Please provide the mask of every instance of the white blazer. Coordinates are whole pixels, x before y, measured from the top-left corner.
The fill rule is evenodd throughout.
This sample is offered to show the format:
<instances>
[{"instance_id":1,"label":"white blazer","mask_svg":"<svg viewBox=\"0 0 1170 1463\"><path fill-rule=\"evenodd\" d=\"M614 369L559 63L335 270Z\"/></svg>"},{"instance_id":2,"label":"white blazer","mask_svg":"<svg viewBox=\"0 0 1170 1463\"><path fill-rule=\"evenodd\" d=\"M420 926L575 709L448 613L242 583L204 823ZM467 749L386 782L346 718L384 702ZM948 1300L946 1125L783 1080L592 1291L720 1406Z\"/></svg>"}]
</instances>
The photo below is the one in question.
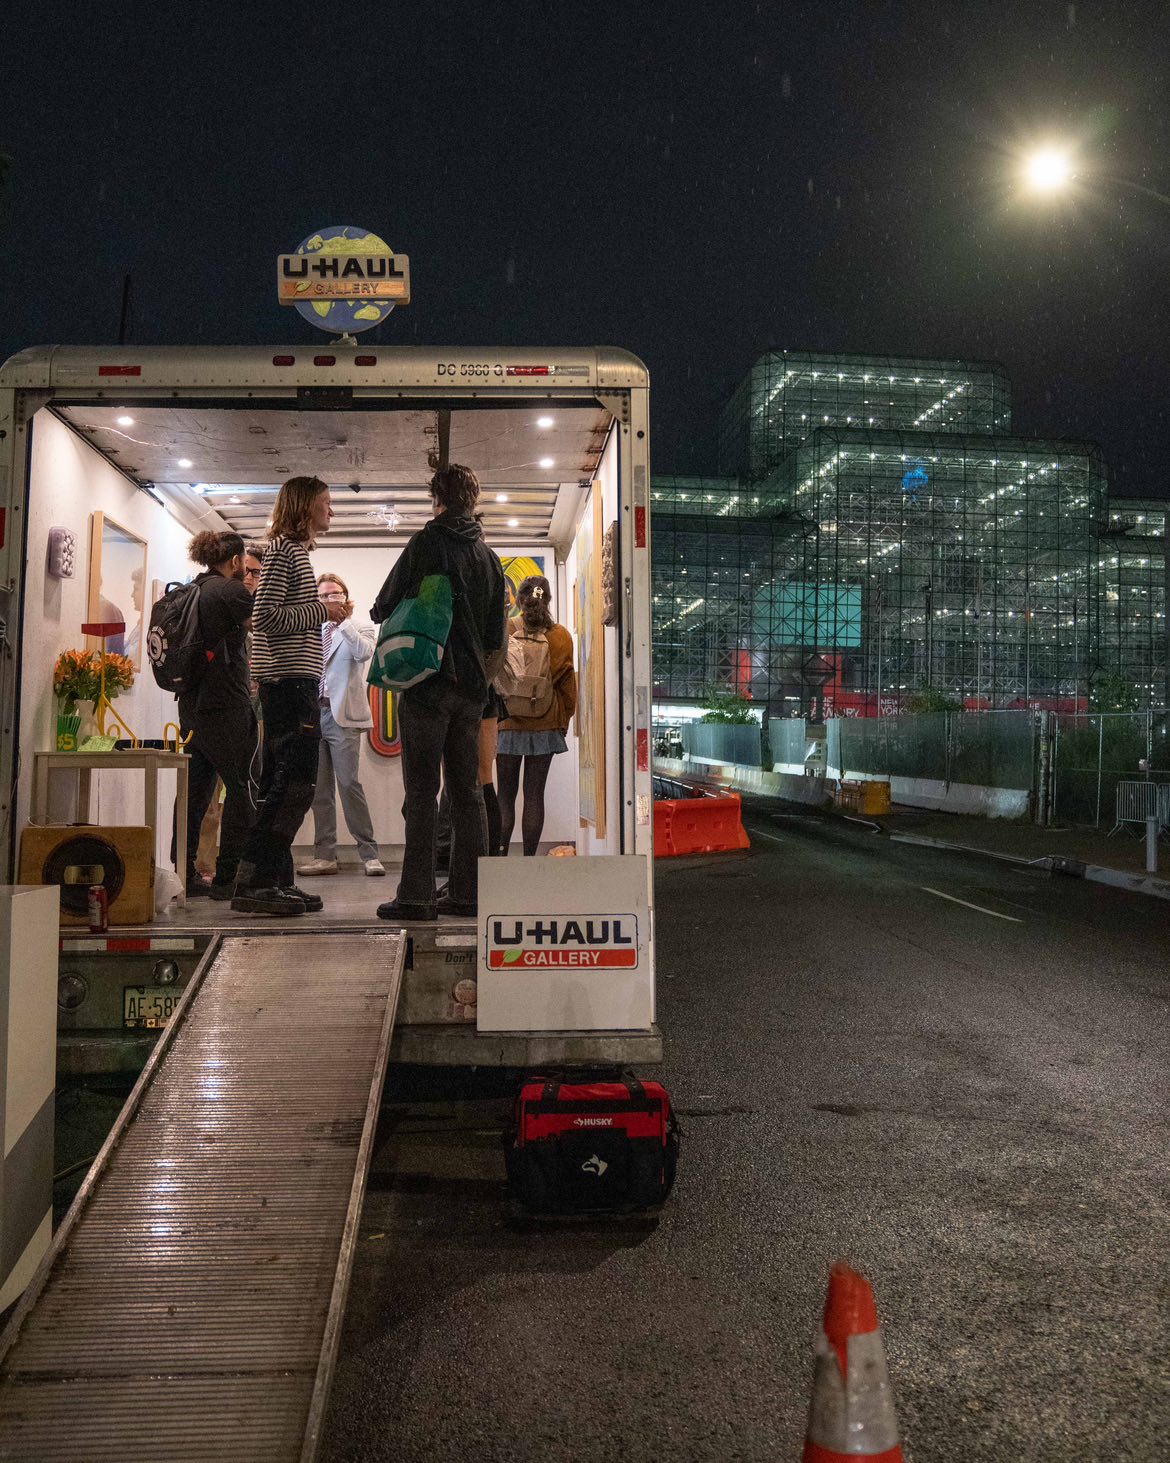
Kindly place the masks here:
<instances>
[{"instance_id":1,"label":"white blazer","mask_svg":"<svg viewBox=\"0 0 1170 1463\"><path fill-rule=\"evenodd\" d=\"M375 627L368 623L355 623L351 617L335 626L331 644L324 666L324 692L337 725L344 728L368 728L373 725L366 681L367 670L366 663L372 658L376 640Z\"/></svg>"}]
</instances>

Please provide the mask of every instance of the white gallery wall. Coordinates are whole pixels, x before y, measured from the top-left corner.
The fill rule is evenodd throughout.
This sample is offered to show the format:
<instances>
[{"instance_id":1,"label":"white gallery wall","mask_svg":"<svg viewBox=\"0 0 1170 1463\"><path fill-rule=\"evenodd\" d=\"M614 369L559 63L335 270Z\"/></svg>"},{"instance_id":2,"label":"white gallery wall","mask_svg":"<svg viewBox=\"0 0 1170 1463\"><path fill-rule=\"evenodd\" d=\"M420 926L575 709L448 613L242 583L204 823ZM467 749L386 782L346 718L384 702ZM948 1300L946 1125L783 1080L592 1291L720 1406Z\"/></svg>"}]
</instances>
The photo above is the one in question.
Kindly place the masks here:
<instances>
[{"instance_id":1,"label":"white gallery wall","mask_svg":"<svg viewBox=\"0 0 1170 1463\"><path fill-rule=\"evenodd\" d=\"M31 490L28 501L25 596L21 650L20 769L17 803L18 828L28 822L34 753L55 747L57 705L51 688L54 664L61 650L87 648L80 626L88 619L91 514L100 510L147 543L145 614L148 619L151 580L186 579L193 571L185 550L193 531L115 469L102 455L45 409L34 420L31 454ZM144 817L142 773L95 774L91 817L106 826L141 825ZM147 665L138 671L133 688L116 699L115 707L140 737L161 737L165 723L175 718L175 699L157 687ZM59 580L47 574L48 529L59 526L72 530L76 541L74 577ZM55 776L50 811L53 821L73 821L77 815L74 777ZM164 807L173 801L174 774L163 774L159 800ZM169 826L160 832L157 858L166 859L170 842Z\"/></svg>"}]
</instances>

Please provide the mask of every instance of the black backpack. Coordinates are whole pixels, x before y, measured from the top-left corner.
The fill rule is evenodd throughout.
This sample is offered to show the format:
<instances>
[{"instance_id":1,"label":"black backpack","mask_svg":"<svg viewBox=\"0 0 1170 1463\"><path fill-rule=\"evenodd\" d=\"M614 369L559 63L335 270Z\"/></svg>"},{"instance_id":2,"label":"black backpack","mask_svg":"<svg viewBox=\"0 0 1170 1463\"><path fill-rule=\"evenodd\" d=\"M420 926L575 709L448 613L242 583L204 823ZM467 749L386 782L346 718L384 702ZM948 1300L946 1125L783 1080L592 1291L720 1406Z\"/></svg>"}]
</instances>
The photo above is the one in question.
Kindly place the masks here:
<instances>
[{"instance_id":1,"label":"black backpack","mask_svg":"<svg viewBox=\"0 0 1170 1463\"><path fill-rule=\"evenodd\" d=\"M168 583L164 596L152 607L147 644L147 651L155 681L162 688L178 696L194 689L202 678L210 658L205 647L199 621L199 583Z\"/></svg>"}]
</instances>

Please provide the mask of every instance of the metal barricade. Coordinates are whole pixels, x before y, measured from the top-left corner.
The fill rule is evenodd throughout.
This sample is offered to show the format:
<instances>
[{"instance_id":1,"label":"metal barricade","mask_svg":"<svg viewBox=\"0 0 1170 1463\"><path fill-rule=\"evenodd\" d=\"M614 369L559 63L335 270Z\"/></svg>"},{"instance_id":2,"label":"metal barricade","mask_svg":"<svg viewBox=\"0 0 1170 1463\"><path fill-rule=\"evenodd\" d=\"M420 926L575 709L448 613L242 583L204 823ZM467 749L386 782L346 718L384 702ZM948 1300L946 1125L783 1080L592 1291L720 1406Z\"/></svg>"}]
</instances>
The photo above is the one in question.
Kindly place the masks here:
<instances>
[{"instance_id":1,"label":"metal barricade","mask_svg":"<svg viewBox=\"0 0 1170 1463\"><path fill-rule=\"evenodd\" d=\"M1161 783L1145 780L1120 780L1116 786L1115 822L1110 837L1127 824L1144 827L1149 818L1156 817L1161 831L1170 826L1170 783Z\"/></svg>"}]
</instances>

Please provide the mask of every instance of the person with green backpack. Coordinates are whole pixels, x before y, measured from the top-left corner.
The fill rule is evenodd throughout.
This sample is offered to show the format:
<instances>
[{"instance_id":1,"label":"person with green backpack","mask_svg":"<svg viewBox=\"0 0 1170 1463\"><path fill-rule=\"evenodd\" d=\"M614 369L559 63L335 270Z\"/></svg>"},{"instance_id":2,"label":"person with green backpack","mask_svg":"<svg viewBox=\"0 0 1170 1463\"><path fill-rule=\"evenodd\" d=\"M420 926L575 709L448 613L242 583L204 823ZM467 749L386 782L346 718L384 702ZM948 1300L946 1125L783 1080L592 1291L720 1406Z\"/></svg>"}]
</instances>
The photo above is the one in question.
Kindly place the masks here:
<instances>
[{"instance_id":1,"label":"person with green backpack","mask_svg":"<svg viewBox=\"0 0 1170 1463\"><path fill-rule=\"evenodd\" d=\"M436 471L430 485L435 517L411 537L370 612L381 628L369 675L369 683L398 691L404 787L405 849L397 895L377 908L378 917L390 921L431 921L441 912L470 918L476 914L478 859L485 853L478 750L480 725L489 685L504 656L506 637L504 572L498 558L487 545L475 513L480 491L476 475L466 466L451 464ZM441 772L450 799L453 837L448 893L441 900L436 897L435 862L436 821Z\"/></svg>"}]
</instances>

